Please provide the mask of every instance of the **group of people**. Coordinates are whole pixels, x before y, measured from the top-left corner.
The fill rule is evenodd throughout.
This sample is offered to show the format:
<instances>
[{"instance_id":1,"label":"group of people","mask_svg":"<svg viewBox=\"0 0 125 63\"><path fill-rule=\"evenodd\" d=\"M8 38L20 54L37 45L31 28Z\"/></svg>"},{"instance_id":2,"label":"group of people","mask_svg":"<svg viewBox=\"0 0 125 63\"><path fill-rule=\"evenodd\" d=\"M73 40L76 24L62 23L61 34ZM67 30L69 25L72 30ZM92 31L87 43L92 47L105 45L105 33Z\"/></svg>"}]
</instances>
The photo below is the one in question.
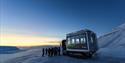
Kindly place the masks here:
<instances>
[{"instance_id":1,"label":"group of people","mask_svg":"<svg viewBox=\"0 0 125 63\"><path fill-rule=\"evenodd\" d=\"M60 50L61 52L60 47L52 47L50 48L43 48L42 51L42 56L46 56L44 55L51 56L55 56L60 55Z\"/></svg>"}]
</instances>

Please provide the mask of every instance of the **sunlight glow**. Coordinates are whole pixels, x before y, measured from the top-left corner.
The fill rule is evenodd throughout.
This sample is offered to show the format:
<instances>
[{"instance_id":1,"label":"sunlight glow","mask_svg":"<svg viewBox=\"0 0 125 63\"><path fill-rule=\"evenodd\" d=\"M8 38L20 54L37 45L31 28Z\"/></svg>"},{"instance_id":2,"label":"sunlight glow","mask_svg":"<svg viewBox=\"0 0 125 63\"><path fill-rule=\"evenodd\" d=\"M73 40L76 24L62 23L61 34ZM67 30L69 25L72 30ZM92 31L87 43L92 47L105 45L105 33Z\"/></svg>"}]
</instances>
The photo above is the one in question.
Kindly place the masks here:
<instances>
[{"instance_id":1,"label":"sunlight glow","mask_svg":"<svg viewBox=\"0 0 125 63\"><path fill-rule=\"evenodd\" d=\"M4 33L0 35L0 46L33 46L46 45L59 45L60 44L59 40L61 39L56 38L46 37L42 37L32 36L28 36L16 34L9 34L5 33L7 34Z\"/></svg>"}]
</instances>

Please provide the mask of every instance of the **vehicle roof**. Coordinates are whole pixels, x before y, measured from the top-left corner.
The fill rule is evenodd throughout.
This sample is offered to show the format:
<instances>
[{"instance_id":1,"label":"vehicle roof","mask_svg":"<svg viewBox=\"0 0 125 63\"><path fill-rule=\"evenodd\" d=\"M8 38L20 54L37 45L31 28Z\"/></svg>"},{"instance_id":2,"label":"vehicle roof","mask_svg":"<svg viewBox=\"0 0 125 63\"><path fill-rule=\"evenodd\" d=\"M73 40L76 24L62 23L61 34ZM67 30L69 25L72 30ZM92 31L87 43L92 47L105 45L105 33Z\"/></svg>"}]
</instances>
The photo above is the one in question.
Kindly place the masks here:
<instances>
[{"instance_id":1,"label":"vehicle roof","mask_svg":"<svg viewBox=\"0 0 125 63\"><path fill-rule=\"evenodd\" d=\"M75 35L84 34L85 32L89 32L94 33L94 32L88 29L84 29L74 32L72 32L65 35L69 36L73 36Z\"/></svg>"}]
</instances>

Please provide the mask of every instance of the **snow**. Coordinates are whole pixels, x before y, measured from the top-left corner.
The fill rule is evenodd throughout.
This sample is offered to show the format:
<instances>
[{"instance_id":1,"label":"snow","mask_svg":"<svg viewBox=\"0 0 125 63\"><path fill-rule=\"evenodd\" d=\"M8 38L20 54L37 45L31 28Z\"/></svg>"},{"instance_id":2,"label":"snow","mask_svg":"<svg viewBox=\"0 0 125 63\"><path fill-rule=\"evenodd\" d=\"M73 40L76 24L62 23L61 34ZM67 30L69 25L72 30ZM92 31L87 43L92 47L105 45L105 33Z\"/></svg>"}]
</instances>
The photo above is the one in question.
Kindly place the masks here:
<instances>
[{"instance_id":1,"label":"snow","mask_svg":"<svg viewBox=\"0 0 125 63\"><path fill-rule=\"evenodd\" d=\"M9 60L9 59L18 57L25 56L31 54L31 52L35 51L33 50L28 50L28 51L16 53L14 54L0 54L0 61L3 62Z\"/></svg>"},{"instance_id":2,"label":"snow","mask_svg":"<svg viewBox=\"0 0 125 63\"><path fill-rule=\"evenodd\" d=\"M123 58L124 60L125 56L125 48L124 50L125 46L125 23L119 26L114 29L113 30L113 31L103 36L102 36L98 39L100 50L98 52L100 56L106 56L118 58Z\"/></svg>"},{"instance_id":3,"label":"snow","mask_svg":"<svg viewBox=\"0 0 125 63\"><path fill-rule=\"evenodd\" d=\"M47 57L49 56L42 57L41 54L42 56L42 52L41 52L43 47L38 47L40 48L36 47L34 48L30 48L32 49L23 52L17 53L16 53L9 55L8 54L4 56L5 55L2 56L1 54L0 59L2 60L4 60L0 62L1 63L112 63L116 62L120 63L124 63L125 59L114 58L99 56L94 56L93 58L89 59L85 59L81 57L80 58L76 57L64 56L63 55L59 56Z\"/></svg>"},{"instance_id":4,"label":"snow","mask_svg":"<svg viewBox=\"0 0 125 63\"><path fill-rule=\"evenodd\" d=\"M122 58L120 59L124 58L125 60L125 49L123 47L119 47L117 48L113 49L115 48L103 48L98 51L99 52L99 56L104 56L116 58Z\"/></svg>"},{"instance_id":5,"label":"snow","mask_svg":"<svg viewBox=\"0 0 125 63\"><path fill-rule=\"evenodd\" d=\"M42 49L43 47L39 47L39 48L32 48L22 52L14 53L14 54L0 54L0 63L3 63L14 58L18 58L19 57L20 58L20 57L28 57L29 58L29 57L35 57L35 56L39 56L43 54L41 52L42 52ZM44 46L45 47L45 46Z\"/></svg>"},{"instance_id":6,"label":"snow","mask_svg":"<svg viewBox=\"0 0 125 63\"><path fill-rule=\"evenodd\" d=\"M125 23L121 25L112 30L111 32L104 35L99 38L98 39L99 49L93 58L89 59L83 59L82 57L80 58L76 57L64 56L63 55L59 56L50 57L46 56L44 57L40 56L42 55L42 48L44 48L42 47L47 48L52 46L45 46L34 47L30 48L25 51L20 52L12 54L0 54L0 63L124 63L125 61Z\"/></svg>"},{"instance_id":7,"label":"snow","mask_svg":"<svg viewBox=\"0 0 125 63\"><path fill-rule=\"evenodd\" d=\"M123 24L113 29L116 30L125 29L125 23L123 23Z\"/></svg>"}]
</instances>

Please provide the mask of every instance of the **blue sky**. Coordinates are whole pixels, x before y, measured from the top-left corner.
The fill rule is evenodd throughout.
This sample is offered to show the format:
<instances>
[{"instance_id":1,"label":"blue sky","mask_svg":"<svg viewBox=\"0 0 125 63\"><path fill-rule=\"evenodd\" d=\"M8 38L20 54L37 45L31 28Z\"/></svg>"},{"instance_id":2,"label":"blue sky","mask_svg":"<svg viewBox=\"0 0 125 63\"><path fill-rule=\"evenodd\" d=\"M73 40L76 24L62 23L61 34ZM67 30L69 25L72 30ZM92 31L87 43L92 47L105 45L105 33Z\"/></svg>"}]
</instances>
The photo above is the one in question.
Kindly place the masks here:
<instances>
[{"instance_id":1,"label":"blue sky","mask_svg":"<svg viewBox=\"0 0 125 63\"><path fill-rule=\"evenodd\" d=\"M93 30L99 36L100 36L110 31L114 28L125 22L125 0L0 0L1 4L1 21L1 31L5 33L13 33L25 35L39 36L46 37L55 37L63 39L67 33L83 29L85 29L85 28Z\"/></svg>"}]
</instances>

